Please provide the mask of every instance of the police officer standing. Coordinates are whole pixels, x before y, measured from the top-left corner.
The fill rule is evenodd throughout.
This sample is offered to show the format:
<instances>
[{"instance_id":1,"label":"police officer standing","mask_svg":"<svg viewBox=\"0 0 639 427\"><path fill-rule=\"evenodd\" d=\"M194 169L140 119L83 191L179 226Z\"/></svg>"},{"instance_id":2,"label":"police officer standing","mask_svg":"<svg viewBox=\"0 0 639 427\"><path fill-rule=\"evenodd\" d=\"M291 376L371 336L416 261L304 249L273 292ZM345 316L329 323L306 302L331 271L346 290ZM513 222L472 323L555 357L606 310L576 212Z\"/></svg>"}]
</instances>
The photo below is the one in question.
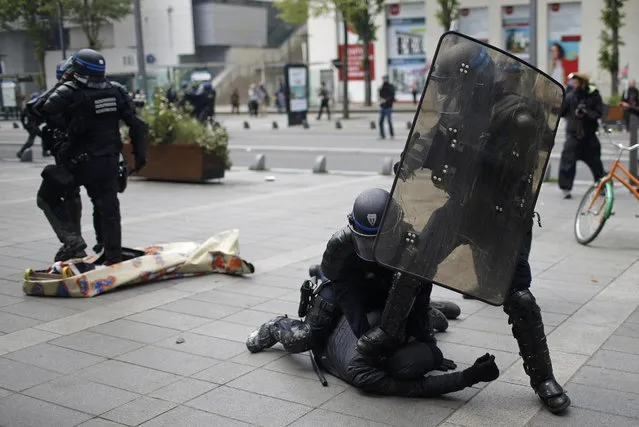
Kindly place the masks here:
<instances>
[{"instance_id":1,"label":"police officer standing","mask_svg":"<svg viewBox=\"0 0 639 427\"><path fill-rule=\"evenodd\" d=\"M124 121L128 127L134 150L136 171L140 169L146 164L146 138L148 126L136 113L135 106L131 97L122 85L106 80L105 75L106 66L104 57L98 52L90 49L81 49L72 58L72 78L54 90L41 109L49 122L66 132L68 139L58 151L60 161L72 174L76 184L84 186L101 219L105 260L105 265L116 264L122 260L120 211L118 196L119 157L122 147L119 125L120 120Z\"/></svg>"}]
</instances>

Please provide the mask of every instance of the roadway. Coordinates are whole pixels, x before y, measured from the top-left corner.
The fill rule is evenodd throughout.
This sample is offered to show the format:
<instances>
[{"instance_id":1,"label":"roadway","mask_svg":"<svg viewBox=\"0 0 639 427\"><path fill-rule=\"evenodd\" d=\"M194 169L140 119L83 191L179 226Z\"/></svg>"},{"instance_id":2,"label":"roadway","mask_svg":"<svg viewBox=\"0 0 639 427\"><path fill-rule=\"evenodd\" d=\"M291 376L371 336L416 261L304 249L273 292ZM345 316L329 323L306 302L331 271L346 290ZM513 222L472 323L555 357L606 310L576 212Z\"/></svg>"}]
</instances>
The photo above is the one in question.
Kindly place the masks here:
<instances>
[{"instance_id":1,"label":"roadway","mask_svg":"<svg viewBox=\"0 0 639 427\"><path fill-rule=\"evenodd\" d=\"M378 119L373 113L355 113L350 120L340 120L343 129L336 129L335 121L341 118L335 115L331 121L325 120L318 121L312 116L309 121L309 129L286 126L286 116L282 114L271 114L266 117L250 118L246 115L236 116L224 115L220 117L220 122L227 127L230 137L229 146L234 166L245 167L250 165L258 154L265 154L267 168L290 169L311 169L317 156L322 155L326 156L328 169L334 171L379 172L385 157L391 157L396 160L404 147L408 134L407 122L412 121L413 115L409 113L398 113L394 115L395 139L378 140L378 130L370 129L370 122ZM0 127L0 159L15 159L15 152L27 137L23 129L13 129L10 122L1 122ZM557 176L559 158L563 144L563 126L560 127L554 150L551 155L551 177ZM609 165L615 157L616 148L602 140L602 147L604 166ZM579 164L577 175L578 180L591 180L590 172L585 165ZM623 132L612 134L613 141L627 144L629 139L628 134ZM40 157L37 145L34 153L36 160ZM278 122L278 129L272 129L273 121ZM250 129L244 129L244 121L249 123Z\"/></svg>"}]
</instances>

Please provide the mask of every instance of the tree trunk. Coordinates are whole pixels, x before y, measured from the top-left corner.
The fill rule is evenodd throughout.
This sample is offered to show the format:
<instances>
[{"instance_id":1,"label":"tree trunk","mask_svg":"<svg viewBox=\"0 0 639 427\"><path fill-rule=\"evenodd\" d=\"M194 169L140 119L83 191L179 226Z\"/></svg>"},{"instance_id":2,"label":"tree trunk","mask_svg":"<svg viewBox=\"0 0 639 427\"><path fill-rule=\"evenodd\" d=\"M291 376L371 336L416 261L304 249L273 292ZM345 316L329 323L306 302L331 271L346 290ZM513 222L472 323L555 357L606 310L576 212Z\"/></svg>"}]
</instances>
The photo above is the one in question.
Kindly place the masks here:
<instances>
[{"instance_id":1,"label":"tree trunk","mask_svg":"<svg viewBox=\"0 0 639 427\"><path fill-rule=\"evenodd\" d=\"M363 64L364 71L365 89L365 106L371 106L371 80L370 61L369 57L370 53L369 50L370 46L370 42L367 37L363 39L363 53L364 57Z\"/></svg>"},{"instance_id":2,"label":"tree trunk","mask_svg":"<svg viewBox=\"0 0 639 427\"><path fill-rule=\"evenodd\" d=\"M611 6L613 18L613 22L615 22L611 29L611 40L612 44L611 49L611 70L610 70L612 79L611 84L611 95L618 95L618 83L619 61L619 28L620 20L618 15L617 0L611 0Z\"/></svg>"},{"instance_id":3,"label":"tree trunk","mask_svg":"<svg viewBox=\"0 0 639 427\"><path fill-rule=\"evenodd\" d=\"M343 84L343 118L348 120L349 116L349 110L348 87L348 25L346 19L345 14L342 13L343 24L344 40L344 51L342 68Z\"/></svg>"}]
</instances>

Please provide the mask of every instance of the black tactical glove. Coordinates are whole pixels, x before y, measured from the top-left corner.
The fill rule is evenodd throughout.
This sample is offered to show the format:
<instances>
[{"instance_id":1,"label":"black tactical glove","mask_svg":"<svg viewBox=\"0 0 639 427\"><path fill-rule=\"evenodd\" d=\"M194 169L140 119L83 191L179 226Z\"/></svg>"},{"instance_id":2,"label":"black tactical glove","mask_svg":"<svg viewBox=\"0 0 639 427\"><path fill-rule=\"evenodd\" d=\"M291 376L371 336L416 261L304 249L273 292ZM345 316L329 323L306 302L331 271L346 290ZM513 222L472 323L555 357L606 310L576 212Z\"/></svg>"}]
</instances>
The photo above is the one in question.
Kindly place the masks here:
<instances>
[{"instance_id":1,"label":"black tactical glove","mask_svg":"<svg viewBox=\"0 0 639 427\"><path fill-rule=\"evenodd\" d=\"M449 370L453 370L457 368L457 366L455 362L449 359L444 358L440 367L436 368L435 370L446 372Z\"/></svg>"},{"instance_id":2,"label":"black tactical glove","mask_svg":"<svg viewBox=\"0 0 639 427\"><path fill-rule=\"evenodd\" d=\"M494 355L486 354L477 359L473 365L462 372L464 379L468 386L471 386L480 382L488 382L497 379L499 375L499 370L496 364Z\"/></svg>"}]
</instances>

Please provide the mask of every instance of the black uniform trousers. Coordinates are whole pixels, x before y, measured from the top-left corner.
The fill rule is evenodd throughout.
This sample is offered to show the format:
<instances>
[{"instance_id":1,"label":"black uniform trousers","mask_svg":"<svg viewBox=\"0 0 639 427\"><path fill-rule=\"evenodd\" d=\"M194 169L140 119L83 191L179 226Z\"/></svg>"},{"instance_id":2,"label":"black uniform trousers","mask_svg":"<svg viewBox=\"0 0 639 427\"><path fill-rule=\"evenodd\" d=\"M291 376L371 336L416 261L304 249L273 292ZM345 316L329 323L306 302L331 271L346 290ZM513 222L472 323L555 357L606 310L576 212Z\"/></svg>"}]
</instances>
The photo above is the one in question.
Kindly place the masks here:
<instances>
[{"instance_id":1,"label":"black uniform trousers","mask_svg":"<svg viewBox=\"0 0 639 427\"><path fill-rule=\"evenodd\" d=\"M576 164L578 160L584 161L588 166L592 173L594 181L601 179L605 174L604 168L601 159L601 144L597 136L593 134L582 139L577 139L575 136L568 134L561 156L559 170L559 188L566 191L572 190L573 185L576 172Z\"/></svg>"},{"instance_id":2,"label":"black uniform trousers","mask_svg":"<svg viewBox=\"0 0 639 427\"><path fill-rule=\"evenodd\" d=\"M98 220L101 224L100 230L107 263L116 263L121 261L121 221L119 201L117 196L118 192L118 157L113 155L91 157L87 162L78 164L73 171L76 183L85 187L94 207L94 212L97 211L98 218L94 214L94 221Z\"/></svg>"}]
</instances>

